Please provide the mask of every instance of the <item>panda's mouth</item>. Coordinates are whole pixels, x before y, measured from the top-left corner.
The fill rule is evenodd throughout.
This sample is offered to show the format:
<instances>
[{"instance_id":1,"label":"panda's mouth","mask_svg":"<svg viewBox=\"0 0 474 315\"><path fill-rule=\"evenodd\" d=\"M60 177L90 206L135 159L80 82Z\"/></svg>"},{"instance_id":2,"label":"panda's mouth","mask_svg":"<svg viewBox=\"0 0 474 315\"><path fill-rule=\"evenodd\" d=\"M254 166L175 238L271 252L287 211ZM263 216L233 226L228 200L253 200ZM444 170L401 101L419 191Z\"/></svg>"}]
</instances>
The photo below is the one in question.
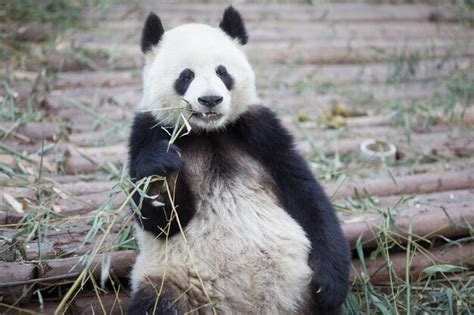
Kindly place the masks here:
<instances>
[{"instance_id":1,"label":"panda's mouth","mask_svg":"<svg viewBox=\"0 0 474 315\"><path fill-rule=\"evenodd\" d=\"M200 112L196 113L198 118L209 121L217 120L221 118L223 116L222 114L210 111L208 112Z\"/></svg>"}]
</instances>

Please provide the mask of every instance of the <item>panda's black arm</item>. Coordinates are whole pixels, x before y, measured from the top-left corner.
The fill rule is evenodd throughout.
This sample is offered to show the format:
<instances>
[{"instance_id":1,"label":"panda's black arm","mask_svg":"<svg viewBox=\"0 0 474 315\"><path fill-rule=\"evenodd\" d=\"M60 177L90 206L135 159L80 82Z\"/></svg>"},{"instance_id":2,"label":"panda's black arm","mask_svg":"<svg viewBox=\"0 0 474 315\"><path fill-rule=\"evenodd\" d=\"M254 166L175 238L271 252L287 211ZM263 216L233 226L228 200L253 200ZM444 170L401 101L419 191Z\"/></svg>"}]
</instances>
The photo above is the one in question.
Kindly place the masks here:
<instances>
[{"instance_id":1,"label":"panda's black arm","mask_svg":"<svg viewBox=\"0 0 474 315\"><path fill-rule=\"evenodd\" d=\"M278 188L280 202L288 213L303 227L312 244L312 251L310 257L310 264L315 272L312 282L313 286L313 295L317 305L321 307L327 306L327 312L343 302L347 294L348 289L350 258L350 249L341 229L336 215L329 200L302 157L295 151L293 140L291 136L272 111L264 107L258 107L251 110L235 124L236 133L243 143L244 149L262 163L272 176Z\"/></svg>"},{"instance_id":2,"label":"panda's black arm","mask_svg":"<svg viewBox=\"0 0 474 315\"><path fill-rule=\"evenodd\" d=\"M129 140L129 170L132 181L136 182L141 179L148 176L155 175L167 176L179 172L176 181L173 194L174 202L182 227L186 226L194 214L194 206L192 193L188 185L184 171L179 173L183 165L176 146L172 145L169 146L169 135L156 122L152 115L148 113L137 113L134 119ZM172 204L166 192L161 193L159 200L165 205L152 205L152 200L148 198L142 198L141 194L137 190L132 197L136 205L141 205L140 214L135 216L144 229L162 237L167 235L162 231L167 231L167 226L172 213ZM175 218L171 222L169 228L169 236L176 234L179 230L179 226ZM161 188L163 183L152 183L148 193L155 195L157 191L163 192Z\"/></svg>"}]
</instances>

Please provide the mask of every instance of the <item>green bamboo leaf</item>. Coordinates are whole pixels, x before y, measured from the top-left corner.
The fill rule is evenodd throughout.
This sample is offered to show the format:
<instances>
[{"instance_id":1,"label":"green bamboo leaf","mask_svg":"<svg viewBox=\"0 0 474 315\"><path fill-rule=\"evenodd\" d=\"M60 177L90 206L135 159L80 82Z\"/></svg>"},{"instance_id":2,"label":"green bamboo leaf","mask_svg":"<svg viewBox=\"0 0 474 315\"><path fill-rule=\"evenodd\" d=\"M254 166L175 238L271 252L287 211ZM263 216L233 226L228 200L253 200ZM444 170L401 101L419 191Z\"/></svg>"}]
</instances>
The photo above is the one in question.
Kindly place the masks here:
<instances>
[{"instance_id":1,"label":"green bamboo leaf","mask_svg":"<svg viewBox=\"0 0 474 315\"><path fill-rule=\"evenodd\" d=\"M427 274L432 275L438 272L444 273L451 272L458 272L462 271L467 270L467 268L460 266L453 265L447 264L439 264L441 265L436 265L430 266L424 269L423 272Z\"/></svg>"}]
</instances>

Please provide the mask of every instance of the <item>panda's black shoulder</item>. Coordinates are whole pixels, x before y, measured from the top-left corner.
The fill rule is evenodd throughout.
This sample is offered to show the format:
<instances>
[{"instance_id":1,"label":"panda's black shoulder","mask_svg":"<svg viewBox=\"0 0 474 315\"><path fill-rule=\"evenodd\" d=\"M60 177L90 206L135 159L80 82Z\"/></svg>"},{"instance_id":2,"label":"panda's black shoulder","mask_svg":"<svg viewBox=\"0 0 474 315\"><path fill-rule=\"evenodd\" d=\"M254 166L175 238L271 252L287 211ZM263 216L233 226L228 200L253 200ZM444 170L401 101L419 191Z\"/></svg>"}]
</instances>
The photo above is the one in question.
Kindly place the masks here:
<instances>
[{"instance_id":1,"label":"panda's black shoulder","mask_svg":"<svg viewBox=\"0 0 474 315\"><path fill-rule=\"evenodd\" d=\"M255 105L249 107L245 113L243 113L235 123L235 127L236 126L240 128L250 127L254 130L264 131L269 128L281 127L280 121L275 112L270 109L270 108L263 105Z\"/></svg>"},{"instance_id":2,"label":"panda's black shoulder","mask_svg":"<svg viewBox=\"0 0 474 315\"><path fill-rule=\"evenodd\" d=\"M240 140L245 150L258 159L270 159L281 154L287 154L294 151L294 142L293 138L287 129L282 124L276 113L266 106L260 105L256 106L251 106L233 125L230 132L234 133Z\"/></svg>"}]
</instances>

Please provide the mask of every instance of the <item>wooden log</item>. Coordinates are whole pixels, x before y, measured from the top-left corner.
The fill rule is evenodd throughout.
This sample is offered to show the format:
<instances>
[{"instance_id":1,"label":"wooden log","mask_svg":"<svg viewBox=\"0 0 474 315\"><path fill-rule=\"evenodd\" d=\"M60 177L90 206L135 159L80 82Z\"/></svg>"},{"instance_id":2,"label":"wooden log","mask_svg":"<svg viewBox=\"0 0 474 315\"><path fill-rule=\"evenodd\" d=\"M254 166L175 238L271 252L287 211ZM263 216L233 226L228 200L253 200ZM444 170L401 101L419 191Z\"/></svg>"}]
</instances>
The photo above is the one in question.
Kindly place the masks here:
<instances>
[{"instance_id":1,"label":"wooden log","mask_svg":"<svg viewBox=\"0 0 474 315\"><path fill-rule=\"evenodd\" d=\"M49 299L46 299L41 306L39 303L34 302L13 306L4 305L0 305L0 314L13 314L22 315L33 314L40 315L38 314L45 315L49 315L54 314L58 304L58 302L54 301L49 301ZM69 312L66 312L62 315L73 315Z\"/></svg>"},{"instance_id":2,"label":"wooden log","mask_svg":"<svg viewBox=\"0 0 474 315\"><path fill-rule=\"evenodd\" d=\"M60 129L58 125L53 123L28 122L28 123L21 125L13 131L33 140L50 140L54 141L58 139L60 133ZM8 131L16 122L6 121L8 122L0 122L0 129L4 132Z\"/></svg>"},{"instance_id":3,"label":"wooden log","mask_svg":"<svg viewBox=\"0 0 474 315\"><path fill-rule=\"evenodd\" d=\"M122 156L110 156L98 158L93 158L93 161L83 157L77 156L73 156L67 158L65 166L65 170L67 174L79 174L88 173L93 171L97 171L104 167L108 164L117 164L122 163L127 159Z\"/></svg>"},{"instance_id":4,"label":"wooden log","mask_svg":"<svg viewBox=\"0 0 474 315\"><path fill-rule=\"evenodd\" d=\"M388 116L380 115L376 115L374 116L370 116L350 117L346 119L347 127L352 128L378 127L379 126L388 126L393 124L393 118ZM474 123L474 104L464 111L464 113L462 109L455 110L455 113L460 116L460 119L463 123L470 124ZM446 124L445 120L440 122L435 122L435 124ZM442 114L440 112L440 117Z\"/></svg>"},{"instance_id":5,"label":"wooden log","mask_svg":"<svg viewBox=\"0 0 474 315\"><path fill-rule=\"evenodd\" d=\"M124 314L127 306L129 297L126 293L121 292L117 294L113 292L109 292L105 294L101 292L98 298L95 293L89 293L79 294L75 300L71 302L68 309L61 314L79 314L83 315L90 314L102 314L105 310L105 314ZM30 314L32 313L40 315L49 315L54 313L59 305L60 301L59 299L46 298L42 305L38 303L30 303L18 306L14 310L14 314ZM0 306L0 312L5 313L9 310L12 314L12 310L6 306Z\"/></svg>"},{"instance_id":6,"label":"wooden log","mask_svg":"<svg viewBox=\"0 0 474 315\"><path fill-rule=\"evenodd\" d=\"M422 272L426 268L434 265L441 264L459 265L468 268L474 268L474 242L459 245L455 245L428 249L430 250L426 253L417 252L414 256L408 269L412 279L418 279L428 276ZM374 260L365 259L365 263L367 270L367 274L363 273L362 263L358 260L352 260L353 267L351 277L354 279L365 279L369 277L371 283L383 283L389 281L389 270L384 258L380 257ZM406 253L397 253L390 255L391 264L395 274L400 278L404 278L406 273Z\"/></svg>"},{"instance_id":7,"label":"wooden log","mask_svg":"<svg viewBox=\"0 0 474 315\"><path fill-rule=\"evenodd\" d=\"M30 297L32 292L29 290L29 286L25 283L35 278L35 266L31 264L19 263L10 263L0 263L0 296L2 296L2 301L8 303L15 303L19 299L26 302Z\"/></svg>"},{"instance_id":8,"label":"wooden log","mask_svg":"<svg viewBox=\"0 0 474 315\"><path fill-rule=\"evenodd\" d=\"M397 74L397 70L393 63L388 62L384 63L346 64L324 64L318 65L296 64L289 65L283 64L258 64L254 66L256 74L257 88L262 89L281 87L282 84L292 87L303 82L311 83L328 81L340 85L345 84L368 83L377 83L382 84L386 83L391 79L395 82L399 83L403 82L424 81L443 78L453 73L456 68L463 69L468 69L469 65L469 58L459 58L446 61L445 67L439 69L435 66L443 63L442 59L426 60L421 60L416 67L415 73L408 75L405 71Z\"/></svg>"},{"instance_id":9,"label":"wooden log","mask_svg":"<svg viewBox=\"0 0 474 315\"><path fill-rule=\"evenodd\" d=\"M58 239L57 235L50 241L41 243L40 248L38 248L38 243L34 242L31 242L25 245L25 260L32 261L32 260L47 259L53 257L58 258L56 259L75 256L74 257L88 253L94 248L94 244L87 243L83 244L85 233L80 237L74 237L64 232L63 239ZM115 245L112 241L116 239L118 233L110 233L105 239L104 244L112 246Z\"/></svg>"},{"instance_id":10,"label":"wooden log","mask_svg":"<svg viewBox=\"0 0 474 315\"><path fill-rule=\"evenodd\" d=\"M459 16L456 7L448 5L408 4L368 4L356 3L322 4L312 5L296 4L266 3L265 5L257 4L239 4L238 8L244 17L246 21L261 21L265 19L281 22L286 21L300 23L306 21L318 23L331 23L343 21L357 22L366 21L380 22L391 21L437 21L441 20L445 21L457 20ZM213 4L171 3L161 3L157 6L146 6L150 10L159 10L162 17L183 19L187 17L212 18L221 18L223 8L221 4ZM106 11L100 10L88 10L83 13L88 19L104 21L123 21L125 15L128 19L143 20L147 17L143 13L131 12L128 6L122 5Z\"/></svg>"},{"instance_id":11,"label":"wooden log","mask_svg":"<svg viewBox=\"0 0 474 315\"><path fill-rule=\"evenodd\" d=\"M108 176L101 173L90 173L92 174L78 175L67 175L67 174L48 177L46 178L59 185L67 184L71 184L84 181L91 182L106 182L110 179L107 177ZM115 183L111 183L112 185Z\"/></svg>"},{"instance_id":12,"label":"wooden log","mask_svg":"<svg viewBox=\"0 0 474 315\"><path fill-rule=\"evenodd\" d=\"M16 161L14 157L14 156L7 154L0 154L0 163L1 163L9 167L14 168L17 166Z\"/></svg>"},{"instance_id":13,"label":"wooden log","mask_svg":"<svg viewBox=\"0 0 474 315\"><path fill-rule=\"evenodd\" d=\"M68 89L72 87L110 87L114 87L122 85L136 85L142 83L140 82L141 76L137 71L73 71L67 72L59 73L56 81L54 87L55 90L60 89Z\"/></svg>"},{"instance_id":14,"label":"wooden log","mask_svg":"<svg viewBox=\"0 0 474 315\"><path fill-rule=\"evenodd\" d=\"M125 143L128 135L128 130L123 130L112 132L109 130L98 130L96 131L75 132L69 136L69 141L76 146L81 147L95 146L102 145L105 141L109 144L118 143L120 142ZM85 130L90 129L90 125L88 126L81 126L75 125L76 129Z\"/></svg>"},{"instance_id":15,"label":"wooden log","mask_svg":"<svg viewBox=\"0 0 474 315\"><path fill-rule=\"evenodd\" d=\"M354 181L347 181L341 184L333 183L328 183L324 185L327 193L331 196L335 196L342 197L355 196L355 189L359 192L360 196L365 196L366 192L372 196L385 196L411 194L420 194L429 193L446 190L467 189L474 188L474 172L471 170L447 173L439 173L425 174L406 176L402 176L395 179L390 178L358 180Z\"/></svg>"},{"instance_id":16,"label":"wooden log","mask_svg":"<svg viewBox=\"0 0 474 315\"><path fill-rule=\"evenodd\" d=\"M39 263L38 268L38 278L41 278L41 283L43 282L48 283L58 281L58 279L74 279L85 268L80 263L80 257L73 257L69 258L49 260ZM127 277L136 257L136 252L128 250L126 251L110 252L110 273L112 271L121 277ZM90 269L93 275L96 279L100 279L101 266L106 256L105 254L99 254L93 261Z\"/></svg>"},{"instance_id":17,"label":"wooden log","mask_svg":"<svg viewBox=\"0 0 474 315\"><path fill-rule=\"evenodd\" d=\"M452 139L446 131L441 133L421 134L414 134L410 145L402 146L406 141L405 135L400 135L392 140L400 141L397 145L399 152L415 153L419 151L424 151L418 153L425 153L428 148L433 154L453 156L469 156L474 153L474 141L468 133L457 139ZM127 149L125 143L106 147L87 147L78 149L84 156L75 153L70 151L66 154L65 165L65 170L67 174L78 174L96 171L103 167L108 163L120 165L126 161ZM346 138L326 144L322 141L318 141L317 144L324 148L325 153L330 154L347 154L354 150L358 152L360 143L368 138ZM297 148L305 155L311 154L315 150L309 142L305 140L297 142Z\"/></svg>"},{"instance_id":18,"label":"wooden log","mask_svg":"<svg viewBox=\"0 0 474 315\"><path fill-rule=\"evenodd\" d=\"M89 172L100 169L108 163L116 164L125 162L127 157L127 149L124 144L114 145L115 146L101 147L75 148L67 151L65 155L65 165L64 163L65 171L69 174L76 174Z\"/></svg>"},{"instance_id":19,"label":"wooden log","mask_svg":"<svg viewBox=\"0 0 474 315\"><path fill-rule=\"evenodd\" d=\"M440 131L433 133L421 133L413 134L411 138L411 144L405 144L407 140L404 135L397 135L390 127L384 127L390 137L398 147L399 152L406 152L415 153L421 149L424 154L428 148L433 153L442 155L469 156L470 153L474 154L474 142L470 133L466 133L457 139L452 139L446 126L439 126ZM65 161L65 171L69 174L78 174L90 172L98 170L108 163L117 164L121 164L126 161L127 152L127 148L124 142L119 144L103 147L83 147L67 150ZM335 141L327 144L322 140L317 141L316 144L324 148L326 154L346 154L352 151L358 151L360 143L368 138L363 138L347 138ZM315 149L308 141L304 140L297 143L298 149L305 155L312 153ZM322 139L321 134L325 133L318 130L313 130L316 139ZM376 133L380 138L380 133L378 129ZM297 135L299 139L303 138L301 134ZM296 128L295 132L300 133ZM334 131L330 131L329 133L334 133Z\"/></svg>"},{"instance_id":20,"label":"wooden log","mask_svg":"<svg viewBox=\"0 0 474 315\"><path fill-rule=\"evenodd\" d=\"M71 55L59 53L53 53L47 55L46 61L49 67L54 71L60 72L65 71L75 71L83 69L90 69L90 67L85 63ZM26 69L33 69L37 68L37 64L28 64Z\"/></svg>"},{"instance_id":21,"label":"wooden log","mask_svg":"<svg viewBox=\"0 0 474 315\"><path fill-rule=\"evenodd\" d=\"M279 41L288 41L293 42L313 40L325 40L329 42L338 39L350 40L359 39L378 40L382 39L387 40L401 41L417 38L423 40L430 38L456 38L463 39L472 38L474 35L473 31L459 24L445 23L436 24L427 22L409 22L399 23L387 22L339 23L330 25L324 24L307 23L297 24L279 24L269 20L267 23L256 24L254 28L249 28L249 36L252 42Z\"/></svg>"},{"instance_id":22,"label":"wooden log","mask_svg":"<svg viewBox=\"0 0 474 315\"><path fill-rule=\"evenodd\" d=\"M90 212L97 209L106 202L110 202L110 207L117 207L123 203L125 199L125 194L121 193L112 197L111 198L109 193L100 193L83 195L77 198L71 199L66 198L58 201L56 204L56 210L61 213L68 216L83 214Z\"/></svg>"},{"instance_id":23,"label":"wooden log","mask_svg":"<svg viewBox=\"0 0 474 315\"><path fill-rule=\"evenodd\" d=\"M59 193L61 192L72 196L95 195L101 193L105 194L111 191L116 184L116 183L109 181L106 182L99 179L95 181L82 181L78 177L77 182L56 183L54 182L44 181L44 185L43 189L48 190L53 190ZM14 186L12 187L2 187L1 191L10 195L16 198L34 198L36 193L35 191L32 191L31 187L20 187ZM87 196L84 198L88 198Z\"/></svg>"},{"instance_id":24,"label":"wooden log","mask_svg":"<svg viewBox=\"0 0 474 315\"><path fill-rule=\"evenodd\" d=\"M325 40L329 42L335 39L351 40L356 39L382 39L402 42L407 39L448 38L452 39L465 40L474 36L474 31L458 23L433 23L426 21L408 21L403 23L395 22L371 22L351 23L344 22L332 24L322 23L281 23L265 19L257 23L245 23L252 43L270 41L288 41L293 42L317 40ZM117 24L101 23L102 28L89 31L72 33L68 39L80 42L103 42L113 44L117 43L117 37L110 36L110 32L129 32L134 29L139 33L143 25L142 21L132 21L132 23ZM181 19L166 20L167 26L172 27L194 20L188 17ZM136 43L136 38L128 37L120 41L126 43ZM208 19L209 23L216 25L220 22L216 19Z\"/></svg>"},{"instance_id":25,"label":"wooden log","mask_svg":"<svg viewBox=\"0 0 474 315\"><path fill-rule=\"evenodd\" d=\"M401 244L406 243L410 226L412 227L412 234L422 238L429 239L439 236L450 238L454 238L469 235L470 228L474 223L474 206L472 206L472 199L469 204L463 203L446 206L446 209L436 206L430 206L410 207L403 209L401 213L396 214L396 211L392 210L390 226L387 232L388 236L399 240ZM346 237L352 246L355 245L356 241L360 238L366 248L376 245L376 239L382 231L387 229L387 219L380 215L364 215L362 216L349 218L342 222L342 227Z\"/></svg>"},{"instance_id":26,"label":"wooden log","mask_svg":"<svg viewBox=\"0 0 474 315\"><path fill-rule=\"evenodd\" d=\"M471 204L469 207L456 210L449 210L450 215L449 219L440 209L435 213L432 209L425 214L422 209L412 210L414 214L412 218L413 234L422 236L431 237L440 232L449 236L458 235L463 231L469 233L466 226L474 221L474 212ZM26 283L53 283L60 280L74 279L81 272L83 267L78 264L80 257L72 257L70 258L58 259L46 261L38 265L38 278ZM127 277L136 255L136 251L121 251L111 253L111 269L120 277ZM352 244L359 235L370 238L371 236L370 231L374 226L362 225L355 223L343 223L343 228L347 235L352 239ZM434 261L438 263L458 263L459 261L454 259L470 257L473 258L472 254L473 246L469 245L470 246L467 252L457 251L456 255L449 253L446 260L441 251L435 251L433 255ZM103 254L101 254L94 259L92 264L93 276L99 280ZM424 268L431 264L422 258L414 259L417 272L421 269L420 265ZM406 217L402 217L401 220L395 219L395 223L401 230L407 230L408 224ZM4 287L10 287L14 284L23 283L17 279L22 277L10 276L11 281L3 284ZM375 262L367 261L370 270L377 270L383 262ZM400 264L399 260L404 262L406 255L393 254L395 264ZM375 281L382 281L388 277L383 273L372 279ZM360 270L360 264L355 260L356 270ZM454 230L449 230L449 226L453 227L451 223L455 223ZM354 233L355 229L359 229L358 233ZM396 270L402 268L396 265ZM19 264L12 264L16 267ZM450 234L454 231L455 234Z\"/></svg>"},{"instance_id":27,"label":"wooden log","mask_svg":"<svg viewBox=\"0 0 474 315\"><path fill-rule=\"evenodd\" d=\"M70 194L77 196L93 194L97 194L101 192L110 192L115 185L115 183L113 182L93 181L89 182L79 181L78 182L68 183L62 184L59 189Z\"/></svg>"},{"instance_id":28,"label":"wooden log","mask_svg":"<svg viewBox=\"0 0 474 315\"><path fill-rule=\"evenodd\" d=\"M362 98L371 100L369 105L377 104L381 101L394 100L416 100L425 99L433 94L436 88L434 82L407 82L394 84L380 83L374 83L370 85L363 83L338 84L334 89L330 88L322 93L318 91L327 81L322 80L320 81L312 81L307 82L309 89L302 94L296 87L288 87L282 86L277 89L273 88L260 91L262 99L272 107L274 103L273 101L276 97L283 98L278 102L288 105L294 103L299 97L307 100L303 103L317 104L326 100L348 100L341 103L349 104L358 103L358 99ZM297 106L296 109L301 109Z\"/></svg>"},{"instance_id":29,"label":"wooden log","mask_svg":"<svg viewBox=\"0 0 474 315\"><path fill-rule=\"evenodd\" d=\"M402 45L396 41L372 40L352 40L349 44L347 40L335 40L330 43L324 40L318 41L308 41L297 43L285 42L263 42L255 43L247 48L247 53L252 63L274 64L333 64L366 63L390 61L401 52L406 55L415 54L425 50L429 45L431 53L423 59L433 59L444 58L448 53L450 57L473 57L474 53L466 47L458 46L452 40L435 39L429 43L418 40L405 41ZM122 69L135 67L142 62L138 45L117 45L117 51L116 62ZM90 42L82 44L89 49L96 50L106 50L110 44L99 42Z\"/></svg>"},{"instance_id":30,"label":"wooden log","mask_svg":"<svg viewBox=\"0 0 474 315\"><path fill-rule=\"evenodd\" d=\"M34 284L40 285L47 284L62 283L69 280L73 281L83 271L84 267L81 263L81 257L64 258L40 261L35 265L29 265L22 263L4 263L0 265L0 274L2 278L0 285L0 292L3 296L17 298L26 290L27 286ZM95 257L89 269L96 280L100 279L101 273L101 268L106 256L110 256L110 266L109 273L113 272L119 277L127 278L136 257L136 251L127 250L125 251L118 251L107 254L100 254Z\"/></svg>"},{"instance_id":31,"label":"wooden log","mask_svg":"<svg viewBox=\"0 0 474 315\"><path fill-rule=\"evenodd\" d=\"M100 299L95 295L90 294L86 295L81 295L75 299L70 307L73 314L87 315L88 314L99 314L105 310L106 314L119 314L121 315L125 313L128 303L128 295L124 293L120 293L117 295L110 293L105 295L101 295Z\"/></svg>"},{"instance_id":32,"label":"wooden log","mask_svg":"<svg viewBox=\"0 0 474 315\"><path fill-rule=\"evenodd\" d=\"M302 153L306 155L312 153L318 148L324 148L324 152L329 155L336 154L347 154L352 152L359 153L359 148L361 143L371 137L381 139L386 138L397 147L398 154L402 155L418 153L444 155L462 157L474 154L474 140L473 133L468 131L455 138L451 137L449 129L441 132L423 133L420 132L412 134L411 141L409 144L405 135L398 133L393 128L385 127L383 128L387 133L377 136L377 132L382 128L370 127L365 132L364 137L358 136L351 138L344 138L327 143L323 140L316 141L316 145L312 146L298 130L296 136L300 140L297 144ZM319 134L325 134L327 135L334 134L334 131L322 132L315 130L310 131L306 130L306 133L310 135L315 139L325 139Z\"/></svg>"},{"instance_id":33,"label":"wooden log","mask_svg":"<svg viewBox=\"0 0 474 315\"><path fill-rule=\"evenodd\" d=\"M15 40L33 42L40 42L46 40L53 32L52 25L48 23L44 23L40 24L37 24L30 25L15 25L14 36Z\"/></svg>"},{"instance_id":34,"label":"wooden log","mask_svg":"<svg viewBox=\"0 0 474 315\"><path fill-rule=\"evenodd\" d=\"M423 277L422 271L427 267L438 264L445 264L460 265L469 268L474 267L474 244L470 243L462 246L455 246L443 248L436 248L430 249L427 255L419 253L415 254L409 269L411 278ZM41 272L49 276L38 280L36 282L53 283L58 280L62 282L66 279L74 279L78 274L79 269L70 270L77 262L79 258L69 258L46 262L45 272ZM113 271L120 277L127 277L136 256L136 253L132 251L113 252L111 264ZM375 260L366 259L365 263L372 283L380 283L388 281L389 277L389 273L385 259L379 258ZM404 277L406 258L406 253L396 253L391 255L392 266L396 274L400 277ZM364 277L362 266L359 260L353 259L353 271L351 277L354 279ZM93 274L97 280L100 276L100 267L98 264L94 266L99 266Z\"/></svg>"}]
</instances>

